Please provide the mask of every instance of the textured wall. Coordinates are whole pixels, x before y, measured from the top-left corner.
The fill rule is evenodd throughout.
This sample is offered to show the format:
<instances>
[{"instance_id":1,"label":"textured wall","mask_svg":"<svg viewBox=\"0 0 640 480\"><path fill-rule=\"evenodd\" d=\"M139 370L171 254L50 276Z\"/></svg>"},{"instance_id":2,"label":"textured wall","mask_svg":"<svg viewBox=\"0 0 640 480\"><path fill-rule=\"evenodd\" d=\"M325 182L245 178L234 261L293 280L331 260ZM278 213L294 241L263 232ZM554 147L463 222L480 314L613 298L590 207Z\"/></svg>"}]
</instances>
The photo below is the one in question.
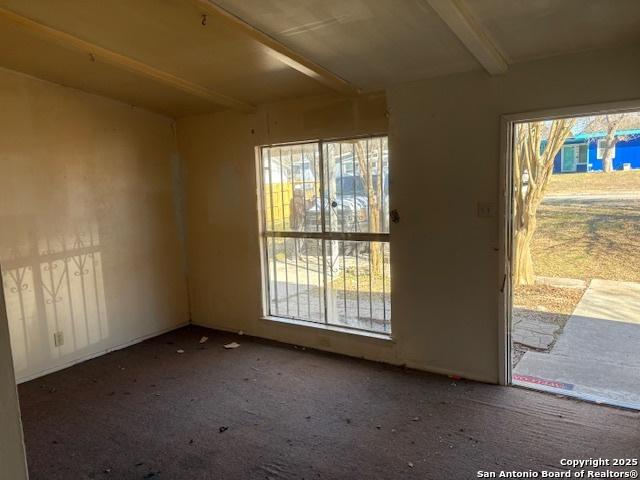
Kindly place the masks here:
<instances>
[{"instance_id":1,"label":"textured wall","mask_svg":"<svg viewBox=\"0 0 640 480\"><path fill-rule=\"evenodd\" d=\"M176 146L171 120L116 102L0 69L0 168L2 183L0 194L0 258L16 376L19 381L181 324L188 321L182 252L175 206ZM63 332L64 344L56 347L53 335L57 332Z\"/></svg>"},{"instance_id":2,"label":"textured wall","mask_svg":"<svg viewBox=\"0 0 640 480\"><path fill-rule=\"evenodd\" d=\"M4 299L0 285L0 426L0 464L2 468L2 475L6 475L6 479L23 480L27 478L25 463L24 445L20 419L20 412L15 382L14 370L11 355L8 325L5 313Z\"/></svg>"},{"instance_id":3,"label":"textured wall","mask_svg":"<svg viewBox=\"0 0 640 480\"><path fill-rule=\"evenodd\" d=\"M178 122L179 147L187 170L187 249L190 267L190 290L195 323L252 334L346 354L406 365L436 372L453 373L488 382L499 381L500 266L505 256L499 249L500 219L477 217L477 201L498 204L500 196L500 118L504 114L640 98L640 67L637 47L568 56L512 66L506 75L491 77L480 71L394 86L387 91L386 108L382 98L374 102L292 102L264 107L256 116L224 113L186 118ZM393 342L260 320L260 275L254 146L262 144L387 131L390 137L391 173L391 207L400 210L401 222L391 228ZM389 126L384 110L390 109Z\"/></svg>"}]
</instances>

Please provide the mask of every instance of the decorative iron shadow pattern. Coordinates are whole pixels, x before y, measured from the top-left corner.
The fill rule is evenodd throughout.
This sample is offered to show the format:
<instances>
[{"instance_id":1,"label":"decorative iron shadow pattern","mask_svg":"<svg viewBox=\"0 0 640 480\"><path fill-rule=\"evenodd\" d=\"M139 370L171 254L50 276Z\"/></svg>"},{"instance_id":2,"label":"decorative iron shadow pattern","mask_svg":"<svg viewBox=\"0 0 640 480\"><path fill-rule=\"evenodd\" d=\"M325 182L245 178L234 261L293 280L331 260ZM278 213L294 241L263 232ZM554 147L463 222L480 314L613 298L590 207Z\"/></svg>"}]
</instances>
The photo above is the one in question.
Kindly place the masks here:
<instances>
[{"instance_id":1,"label":"decorative iron shadow pattern","mask_svg":"<svg viewBox=\"0 0 640 480\"><path fill-rule=\"evenodd\" d=\"M82 230L78 230L69 235L59 234L40 238L34 243L35 251L31 256L22 248L12 250L2 262L4 285L14 361L17 375L28 369L30 364L38 359L57 358L85 349L109 336L102 272L102 263L97 228L88 225ZM56 346L54 342L55 332L64 332L64 345Z\"/></svg>"}]
</instances>

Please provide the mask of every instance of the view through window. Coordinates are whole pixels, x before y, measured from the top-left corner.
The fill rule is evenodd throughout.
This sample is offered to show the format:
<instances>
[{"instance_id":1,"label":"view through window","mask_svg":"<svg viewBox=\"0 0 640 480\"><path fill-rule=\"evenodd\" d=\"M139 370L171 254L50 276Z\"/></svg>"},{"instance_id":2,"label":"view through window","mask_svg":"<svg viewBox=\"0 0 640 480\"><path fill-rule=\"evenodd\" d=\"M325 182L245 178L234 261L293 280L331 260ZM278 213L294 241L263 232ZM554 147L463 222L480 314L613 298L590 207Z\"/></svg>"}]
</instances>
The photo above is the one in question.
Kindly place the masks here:
<instances>
[{"instance_id":1,"label":"view through window","mask_svg":"<svg viewBox=\"0 0 640 480\"><path fill-rule=\"evenodd\" d=\"M264 272L267 289L267 315L386 334L391 332L391 283L389 238L389 158L387 137L372 137L345 140L262 147L261 154L262 213L265 259Z\"/></svg>"}]
</instances>

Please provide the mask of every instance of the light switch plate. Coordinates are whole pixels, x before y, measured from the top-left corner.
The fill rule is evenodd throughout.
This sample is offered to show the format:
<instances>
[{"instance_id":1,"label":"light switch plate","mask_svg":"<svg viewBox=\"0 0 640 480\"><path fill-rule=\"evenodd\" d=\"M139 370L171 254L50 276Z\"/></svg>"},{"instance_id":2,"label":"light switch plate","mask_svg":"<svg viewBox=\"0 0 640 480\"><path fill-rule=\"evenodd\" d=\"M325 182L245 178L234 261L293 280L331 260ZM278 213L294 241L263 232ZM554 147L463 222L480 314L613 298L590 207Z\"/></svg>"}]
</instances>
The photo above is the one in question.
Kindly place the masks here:
<instances>
[{"instance_id":1,"label":"light switch plate","mask_svg":"<svg viewBox=\"0 0 640 480\"><path fill-rule=\"evenodd\" d=\"M57 347L62 346L64 343L64 333L61 331L57 331L59 332L55 332L53 336L54 338L54 345Z\"/></svg>"},{"instance_id":2,"label":"light switch plate","mask_svg":"<svg viewBox=\"0 0 640 480\"><path fill-rule=\"evenodd\" d=\"M493 218L497 216L497 211L496 204L491 202L477 202L477 217L482 218Z\"/></svg>"}]
</instances>

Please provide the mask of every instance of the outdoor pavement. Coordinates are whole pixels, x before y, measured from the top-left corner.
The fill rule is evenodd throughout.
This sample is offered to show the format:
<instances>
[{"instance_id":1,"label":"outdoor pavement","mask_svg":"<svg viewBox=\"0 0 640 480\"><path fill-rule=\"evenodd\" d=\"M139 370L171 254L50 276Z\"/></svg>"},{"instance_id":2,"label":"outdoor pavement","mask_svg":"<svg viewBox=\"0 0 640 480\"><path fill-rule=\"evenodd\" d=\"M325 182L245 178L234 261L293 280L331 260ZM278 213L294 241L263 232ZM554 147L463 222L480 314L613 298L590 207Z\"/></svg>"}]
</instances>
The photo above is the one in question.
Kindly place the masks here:
<instances>
[{"instance_id":1,"label":"outdoor pavement","mask_svg":"<svg viewBox=\"0 0 640 480\"><path fill-rule=\"evenodd\" d=\"M562 394L577 396L598 402L640 409L640 283L623 282L594 279L582 298L550 353L528 351L514 369L514 383Z\"/></svg>"},{"instance_id":2,"label":"outdoor pavement","mask_svg":"<svg viewBox=\"0 0 640 480\"><path fill-rule=\"evenodd\" d=\"M356 291L330 290L327 294L331 325L367 330L379 333L390 333L390 327L391 307L389 294L372 293L370 296L366 291L357 296ZM309 287L292 283L278 282L279 295L277 303L272 297L271 306L273 315L289 317L321 323L325 322L323 309L324 301L324 291L318 287ZM288 287L289 295L285 294Z\"/></svg>"},{"instance_id":3,"label":"outdoor pavement","mask_svg":"<svg viewBox=\"0 0 640 480\"><path fill-rule=\"evenodd\" d=\"M270 307L272 315L295 318L320 323L325 323L324 312L325 298L322 277L318 272L317 262L307 261L301 257L297 262L290 260L286 263L282 261L276 261L277 280L271 283L271 298ZM327 293L326 297L330 323L335 326L353 328L387 334L390 333L391 303L390 293L369 292L366 285L360 285L360 292L347 288L341 288L338 281L338 288L331 288Z\"/></svg>"},{"instance_id":4,"label":"outdoor pavement","mask_svg":"<svg viewBox=\"0 0 640 480\"><path fill-rule=\"evenodd\" d=\"M555 339L554 333L558 330L558 326L554 324L541 321L536 319L520 318L514 314L513 324L512 341L531 348L545 350L551 346Z\"/></svg>"}]
</instances>

